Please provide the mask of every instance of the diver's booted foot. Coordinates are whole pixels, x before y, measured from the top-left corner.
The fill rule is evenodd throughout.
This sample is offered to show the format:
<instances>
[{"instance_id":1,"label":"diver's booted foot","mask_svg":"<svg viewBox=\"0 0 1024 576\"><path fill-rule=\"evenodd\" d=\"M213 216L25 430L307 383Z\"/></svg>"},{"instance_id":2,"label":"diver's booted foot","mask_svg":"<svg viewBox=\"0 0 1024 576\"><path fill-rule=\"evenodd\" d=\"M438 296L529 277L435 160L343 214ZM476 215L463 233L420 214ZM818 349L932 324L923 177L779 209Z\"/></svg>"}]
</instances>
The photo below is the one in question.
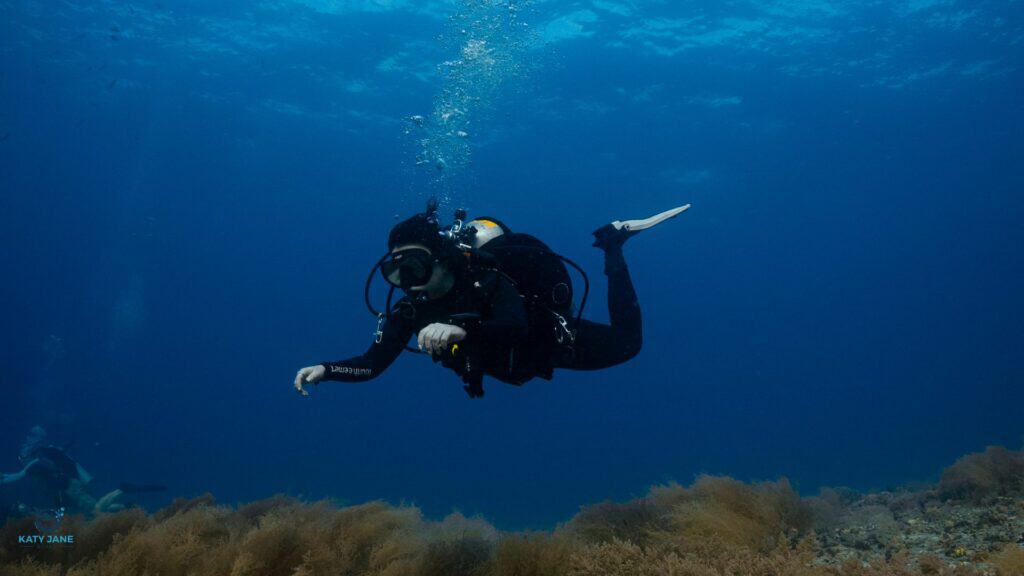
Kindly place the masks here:
<instances>
[{"instance_id":1,"label":"diver's booted foot","mask_svg":"<svg viewBox=\"0 0 1024 576\"><path fill-rule=\"evenodd\" d=\"M593 246L606 250L620 248L627 239L640 232L653 227L684 212L690 208L690 203L655 215L645 219L617 221L605 225L593 232L595 239Z\"/></svg>"}]
</instances>

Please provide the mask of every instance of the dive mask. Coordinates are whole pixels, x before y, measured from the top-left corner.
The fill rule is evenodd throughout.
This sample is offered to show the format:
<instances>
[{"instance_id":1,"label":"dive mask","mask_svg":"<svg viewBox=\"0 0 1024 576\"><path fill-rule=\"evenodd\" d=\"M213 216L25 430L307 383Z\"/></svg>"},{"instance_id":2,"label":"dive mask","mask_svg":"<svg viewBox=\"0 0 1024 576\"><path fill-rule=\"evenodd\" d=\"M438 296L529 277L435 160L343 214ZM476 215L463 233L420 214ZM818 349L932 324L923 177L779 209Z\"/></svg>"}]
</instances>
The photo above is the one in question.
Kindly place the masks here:
<instances>
[{"instance_id":1,"label":"dive mask","mask_svg":"<svg viewBox=\"0 0 1024 576\"><path fill-rule=\"evenodd\" d=\"M381 272L387 282L394 286L407 290L411 288L427 284L431 278L433 272L434 258L428 250L421 248L407 248L393 253L380 266Z\"/></svg>"}]
</instances>

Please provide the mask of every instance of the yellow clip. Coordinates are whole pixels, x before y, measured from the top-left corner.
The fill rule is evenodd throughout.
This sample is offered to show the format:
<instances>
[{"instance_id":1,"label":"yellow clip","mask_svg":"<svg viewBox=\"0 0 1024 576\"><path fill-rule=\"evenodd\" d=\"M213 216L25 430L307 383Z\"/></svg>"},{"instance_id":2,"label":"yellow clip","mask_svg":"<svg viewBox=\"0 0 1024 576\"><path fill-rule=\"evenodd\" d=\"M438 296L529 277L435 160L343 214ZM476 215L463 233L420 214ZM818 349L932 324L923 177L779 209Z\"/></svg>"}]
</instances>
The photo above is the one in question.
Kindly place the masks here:
<instances>
[{"instance_id":1,"label":"yellow clip","mask_svg":"<svg viewBox=\"0 0 1024 576\"><path fill-rule=\"evenodd\" d=\"M451 349L451 354L454 355L455 355L459 348L458 344L453 344L452 348Z\"/></svg>"}]
</instances>

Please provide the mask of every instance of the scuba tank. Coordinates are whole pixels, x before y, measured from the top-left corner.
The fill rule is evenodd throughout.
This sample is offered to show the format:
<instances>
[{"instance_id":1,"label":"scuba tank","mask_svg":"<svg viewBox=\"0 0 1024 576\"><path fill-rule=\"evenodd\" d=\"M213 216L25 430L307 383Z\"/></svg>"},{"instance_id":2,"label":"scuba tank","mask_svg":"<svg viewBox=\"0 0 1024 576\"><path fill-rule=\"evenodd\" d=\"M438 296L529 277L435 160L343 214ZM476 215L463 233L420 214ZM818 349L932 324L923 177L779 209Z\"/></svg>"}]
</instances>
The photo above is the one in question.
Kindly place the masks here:
<instances>
[{"instance_id":1,"label":"scuba tank","mask_svg":"<svg viewBox=\"0 0 1024 576\"><path fill-rule=\"evenodd\" d=\"M553 339L559 345L571 345L580 314L571 327L568 318L572 318L574 290L566 263L576 267L587 284L580 310L584 307L589 282L584 272L572 262L556 253L540 240L530 234L514 232L502 222L494 218L480 217L466 223L463 228L480 266L493 269L507 277L514 285L522 298L533 330L544 327L551 328L534 335L546 341Z\"/></svg>"},{"instance_id":2,"label":"scuba tank","mask_svg":"<svg viewBox=\"0 0 1024 576\"><path fill-rule=\"evenodd\" d=\"M502 380L519 385L536 376L550 378L550 373L537 372L538 367L546 365L551 356L560 353L571 353L589 291L589 280L585 272L572 261L556 253L543 242L534 236L513 231L500 220L490 217L479 217L461 224L466 212L456 211L455 223L447 234L463 251L473 268L491 270L504 276L515 288L522 299L526 312L530 335L527 341L513 349L508 364L510 373ZM567 265L576 269L584 280L584 288L578 311L574 314L574 295L573 284ZM474 382L464 376L469 394L474 397ZM477 383L477 391L482 396L482 390ZM466 365L473 364L470 358Z\"/></svg>"}]
</instances>

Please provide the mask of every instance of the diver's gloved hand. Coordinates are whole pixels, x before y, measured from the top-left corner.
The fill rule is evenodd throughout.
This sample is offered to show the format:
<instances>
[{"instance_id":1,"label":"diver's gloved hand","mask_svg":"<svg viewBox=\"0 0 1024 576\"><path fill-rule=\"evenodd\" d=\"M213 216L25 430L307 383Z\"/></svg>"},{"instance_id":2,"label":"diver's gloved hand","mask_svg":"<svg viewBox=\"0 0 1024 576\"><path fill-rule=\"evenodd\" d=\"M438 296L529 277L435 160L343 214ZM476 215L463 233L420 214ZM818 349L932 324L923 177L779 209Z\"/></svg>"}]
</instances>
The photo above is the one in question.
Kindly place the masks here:
<instances>
[{"instance_id":1,"label":"diver's gloved hand","mask_svg":"<svg viewBox=\"0 0 1024 576\"><path fill-rule=\"evenodd\" d=\"M326 370L323 365L314 365L316 366L305 367L299 370L294 381L294 386L299 393L304 396L310 395L303 387L304 384L317 384L322 380L325 374Z\"/></svg>"},{"instance_id":2,"label":"diver's gloved hand","mask_svg":"<svg viewBox=\"0 0 1024 576\"><path fill-rule=\"evenodd\" d=\"M419 349L423 350L434 356L438 356L449 351L452 345L465 339L468 333L461 327L449 324L434 323L428 325L419 332L418 339L418 343Z\"/></svg>"}]
</instances>

